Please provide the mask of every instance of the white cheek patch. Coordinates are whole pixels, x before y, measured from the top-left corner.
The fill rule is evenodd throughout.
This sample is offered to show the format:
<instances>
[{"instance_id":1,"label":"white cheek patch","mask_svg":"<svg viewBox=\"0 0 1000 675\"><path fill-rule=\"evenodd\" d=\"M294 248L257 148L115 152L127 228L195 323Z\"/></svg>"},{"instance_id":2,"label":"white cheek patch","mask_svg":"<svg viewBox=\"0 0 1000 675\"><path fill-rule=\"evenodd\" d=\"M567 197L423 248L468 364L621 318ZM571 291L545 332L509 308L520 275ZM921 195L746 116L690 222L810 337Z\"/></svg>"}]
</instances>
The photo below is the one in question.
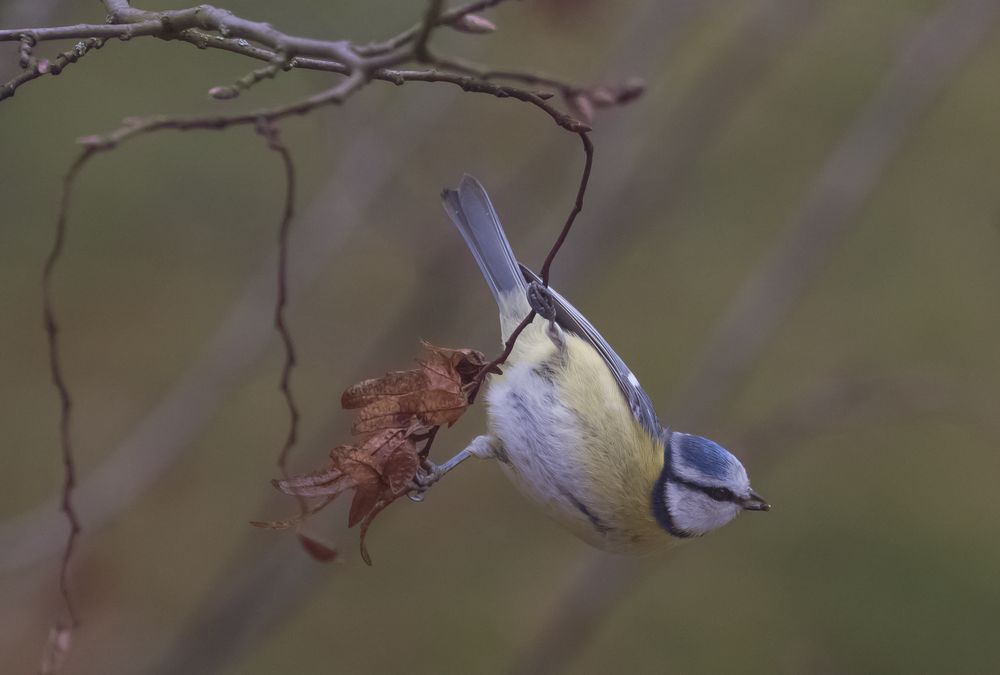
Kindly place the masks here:
<instances>
[{"instance_id":1,"label":"white cheek patch","mask_svg":"<svg viewBox=\"0 0 1000 675\"><path fill-rule=\"evenodd\" d=\"M735 518L741 510L739 506L731 502L722 502L714 500L700 491L675 482L670 482L666 491L667 507L675 527L696 536L701 535L726 524Z\"/></svg>"}]
</instances>

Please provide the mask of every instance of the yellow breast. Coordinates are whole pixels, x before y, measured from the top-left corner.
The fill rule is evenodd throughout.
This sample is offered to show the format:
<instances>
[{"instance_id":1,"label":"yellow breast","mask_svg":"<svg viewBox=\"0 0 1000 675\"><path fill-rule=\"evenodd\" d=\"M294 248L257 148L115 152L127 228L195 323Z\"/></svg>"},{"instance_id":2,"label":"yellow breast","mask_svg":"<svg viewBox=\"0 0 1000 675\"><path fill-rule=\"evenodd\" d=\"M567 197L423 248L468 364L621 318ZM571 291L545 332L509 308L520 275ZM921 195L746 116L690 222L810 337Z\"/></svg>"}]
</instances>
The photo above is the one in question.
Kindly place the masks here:
<instances>
[{"instance_id":1,"label":"yellow breast","mask_svg":"<svg viewBox=\"0 0 1000 675\"><path fill-rule=\"evenodd\" d=\"M545 332L545 322L539 318L521 334L504 369L506 373L493 379L488 397L492 431L504 447L507 471L522 490L542 505L548 514L589 543L606 550L631 551L647 549L671 542L671 538L657 523L651 511L652 489L663 468L663 446L643 429L633 415L606 363L592 345L573 335L565 333L565 349L559 350ZM505 335L525 314L523 301L516 301L502 321Z\"/></svg>"}]
</instances>

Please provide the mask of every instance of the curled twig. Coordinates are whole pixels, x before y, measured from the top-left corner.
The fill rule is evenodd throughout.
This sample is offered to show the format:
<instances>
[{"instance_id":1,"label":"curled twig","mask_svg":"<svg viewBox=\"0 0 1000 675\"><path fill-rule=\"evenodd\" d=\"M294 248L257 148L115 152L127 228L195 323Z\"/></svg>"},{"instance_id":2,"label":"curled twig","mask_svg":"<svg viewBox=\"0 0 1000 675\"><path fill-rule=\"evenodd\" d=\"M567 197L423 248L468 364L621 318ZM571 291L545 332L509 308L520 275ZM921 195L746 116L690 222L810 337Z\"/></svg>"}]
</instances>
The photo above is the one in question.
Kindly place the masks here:
<instances>
[{"instance_id":1,"label":"curled twig","mask_svg":"<svg viewBox=\"0 0 1000 675\"><path fill-rule=\"evenodd\" d=\"M592 169L594 150L593 144L586 132L579 132L585 154L585 162L573 207L558 236L547 254L542 266L540 275L544 286L548 286L551 265L568 236L577 216L583 208L583 203ZM469 396L470 403L474 402L487 376L492 373L500 372L499 367L504 364L511 353L519 336L535 317L536 313L533 309L510 334L501 353L491 361L483 366L477 375Z\"/></svg>"},{"instance_id":2,"label":"curled twig","mask_svg":"<svg viewBox=\"0 0 1000 675\"><path fill-rule=\"evenodd\" d=\"M294 215L295 189L296 180L294 163L290 152L281 139L277 128L269 122L261 120L255 130L265 138L269 149L277 153L281 159L285 177L285 194L282 215L278 233L278 261L276 275L276 297L274 315L274 325L281 339L284 351L284 360L279 385L279 389L285 401L289 416L289 426L286 438L278 456L277 463L283 475L288 477L287 462L289 454L296 442L300 413L296 404L291 387L292 372L297 362L295 345L287 324L285 315L288 299L288 263L289 237L292 219Z\"/></svg>"},{"instance_id":3,"label":"curled twig","mask_svg":"<svg viewBox=\"0 0 1000 675\"><path fill-rule=\"evenodd\" d=\"M59 587L65 611L65 619L58 620L50 632L50 637L43 660L42 672L55 672L69 647L73 630L79 626L79 620L72 598L69 580L69 570L78 537L82 529L80 519L73 502L73 494L76 484L76 468L71 431L72 398L62 369L59 346L59 328L54 307L52 287L54 273L63 253L67 235L67 223L72 191L77 176L84 165L95 153L89 147L81 152L64 177L55 234L52 246L46 258L42 274L43 318L48 344L48 358L52 381L60 400L60 414L59 429L64 482L62 486L60 508L70 526L59 567Z\"/></svg>"}]
</instances>

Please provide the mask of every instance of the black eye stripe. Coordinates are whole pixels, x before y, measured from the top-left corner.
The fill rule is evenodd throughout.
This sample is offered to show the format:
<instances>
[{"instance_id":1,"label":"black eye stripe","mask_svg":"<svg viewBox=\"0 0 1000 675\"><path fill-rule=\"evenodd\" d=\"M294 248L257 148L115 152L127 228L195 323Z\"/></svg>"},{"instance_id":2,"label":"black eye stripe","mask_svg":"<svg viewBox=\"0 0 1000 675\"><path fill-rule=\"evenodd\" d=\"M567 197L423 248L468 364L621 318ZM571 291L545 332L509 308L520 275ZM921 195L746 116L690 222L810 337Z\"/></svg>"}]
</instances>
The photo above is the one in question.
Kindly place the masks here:
<instances>
[{"instance_id":1,"label":"black eye stripe","mask_svg":"<svg viewBox=\"0 0 1000 675\"><path fill-rule=\"evenodd\" d=\"M735 496L729 489L718 487L714 487L705 489L704 492L713 499L717 501L735 501Z\"/></svg>"},{"instance_id":2,"label":"black eye stripe","mask_svg":"<svg viewBox=\"0 0 1000 675\"><path fill-rule=\"evenodd\" d=\"M739 500L732 491L725 487L713 486L708 486L684 479L674 474L668 476L671 482L677 483L694 490L701 492L716 501L725 502L736 502Z\"/></svg>"}]
</instances>

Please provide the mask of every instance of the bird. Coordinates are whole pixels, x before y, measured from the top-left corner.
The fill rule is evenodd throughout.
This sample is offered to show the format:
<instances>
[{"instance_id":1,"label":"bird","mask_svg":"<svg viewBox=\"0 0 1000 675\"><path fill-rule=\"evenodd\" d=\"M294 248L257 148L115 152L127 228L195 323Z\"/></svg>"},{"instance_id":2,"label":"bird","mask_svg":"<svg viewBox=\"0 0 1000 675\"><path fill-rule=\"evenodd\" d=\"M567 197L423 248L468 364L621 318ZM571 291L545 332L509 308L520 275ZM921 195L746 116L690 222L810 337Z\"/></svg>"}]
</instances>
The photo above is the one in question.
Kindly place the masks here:
<instances>
[{"instance_id":1,"label":"bird","mask_svg":"<svg viewBox=\"0 0 1000 675\"><path fill-rule=\"evenodd\" d=\"M474 439L467 447L442 465L432 465L424 486L430 485L470 457L497 460L519 490L538 503L551 518L589 544L612 553L642 553L705 534L730 522L743 511L770 511L770 505L751 488L746 469L734 455L710 439L664 427L637 378L596 329L575 307L516 259L487 192L475 178L465 174L456 190L445 189L441 196L446 213L459 230L478 265L498 306L503 343L534 309L538 316L520 332L500 374L491 376L486 396L489 432Z\"/></svg>"}]
</instances>

